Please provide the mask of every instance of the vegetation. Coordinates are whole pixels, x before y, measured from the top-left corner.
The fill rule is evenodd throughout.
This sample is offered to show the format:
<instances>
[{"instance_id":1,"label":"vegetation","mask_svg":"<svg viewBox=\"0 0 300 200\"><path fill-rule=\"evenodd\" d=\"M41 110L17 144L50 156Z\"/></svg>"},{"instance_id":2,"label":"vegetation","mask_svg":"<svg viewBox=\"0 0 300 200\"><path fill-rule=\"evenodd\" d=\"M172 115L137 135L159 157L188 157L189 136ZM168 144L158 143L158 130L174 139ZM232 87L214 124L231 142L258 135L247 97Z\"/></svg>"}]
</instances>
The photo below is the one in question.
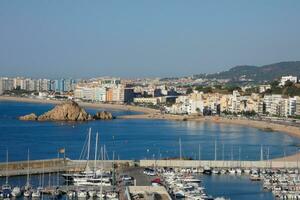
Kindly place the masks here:
<instances>
[{"instance_id":1,"label":"vegetation","mask_svg":"<svg viewBox=\"0 0 300 200\"><path fill-rule=\"evenodd\" d=\"M231 82L239 81L258 82L272 81L272 80L280 78L282 76L292 74L299 77L300 75L300 61L296 61L294 62L283 62L267 65L262 66L260 67L243 65L245 66L237 66L230 69L230 70L219 73L211 74L201 74L193 76L196 78L221 79L230 79Z\"/></svg>"},{"instance_id":2,"label":"vegetation","mask_svg":"<svg viewBox=\"0 0 300 200\"><path fill-rule=\"evenodd\" d=\"M264 93L267 94L279 94L285 96L293 97L294 96L299 96L300 94L300 86L299 84L295 84L289 81L288 80L284 86L279 86L279 82L277 81L275 81L271 83L271 89L268 90Z\"/></svg>"}]
</instances>

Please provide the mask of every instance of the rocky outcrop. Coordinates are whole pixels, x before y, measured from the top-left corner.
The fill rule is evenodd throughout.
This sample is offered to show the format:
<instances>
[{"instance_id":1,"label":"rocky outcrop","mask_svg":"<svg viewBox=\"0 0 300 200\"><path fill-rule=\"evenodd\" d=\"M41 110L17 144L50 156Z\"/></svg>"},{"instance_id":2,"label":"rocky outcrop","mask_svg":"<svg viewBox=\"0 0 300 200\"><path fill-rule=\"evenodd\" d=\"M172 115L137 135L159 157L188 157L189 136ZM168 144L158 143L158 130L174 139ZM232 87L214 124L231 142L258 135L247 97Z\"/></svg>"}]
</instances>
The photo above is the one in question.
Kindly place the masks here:
<instances>
[{"instance_id":1,"label":"rocky outcrop","mask_svg":"<svg viewBox=\"0 0 300 200\"><path fill-rule=\"evenodd\" d=\"M97 120L110 120L114 118L112 114L106 111L101 111L103 112L97 112L94 116L93 118Z\"/></svg>"},{"instance_id":2,"label":"rocky outcrop","mask_svg":"<svg viewBox=\"0 0 300 200\"><path fill-rule=\"evenodd\" d=\"M92 117L82 108L75 102L73 101L69 101L62 104L56 106L51 110L39 116L38 119L40 121L46 121L50 120L59 121L86 121L92 119Z\"/></svg>"},{"instance_id":3,"label":"rocky outcrop","mask_svg":"<svg viewBox=\"0 0 300 200\"><path fill-rule=\"evenodd\" d=\"M32 113L24 116L19 117L20 120L37 120L37 118L38 118L36 114Z\"/></svg>"},{"instance_id":4,"label":"rocky outcrop","mask_svg":"<svg viewBox=\"0 0 300 200\"><path fill-rule=\"evenodd\" d=\"M20 120L28 120L49 121L79 121L98 120L108 120L113 119L113 117L111 113L105 111L101 112L97 112L96 115L92 116L89 114L75 102L73 101L69 101L67 102L66 102L56 106L51 110L37 117L34 113L27 115L19 117Z\"/></svg>"}]
</instances>

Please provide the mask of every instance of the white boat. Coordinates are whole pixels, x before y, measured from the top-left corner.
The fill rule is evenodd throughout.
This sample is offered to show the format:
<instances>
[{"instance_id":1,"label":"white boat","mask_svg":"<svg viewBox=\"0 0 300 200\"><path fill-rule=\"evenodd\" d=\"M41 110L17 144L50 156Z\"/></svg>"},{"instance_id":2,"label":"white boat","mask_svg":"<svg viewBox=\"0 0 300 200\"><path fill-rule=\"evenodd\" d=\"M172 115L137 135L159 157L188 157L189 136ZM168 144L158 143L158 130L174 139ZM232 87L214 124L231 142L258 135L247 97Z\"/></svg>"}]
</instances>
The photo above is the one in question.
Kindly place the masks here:
<instances>
[{"instance_id":1,"label":"white boat","mask_svg":"<svg viewBox=\"0 0 300 200\"><path fill-rule=\"evenodd\" d=\"M80 191L77 193L77 197L80 198L87 198L88 196L87 192L85 191Z\"/></svg>"},{"instance_id":2,"label":"white boat","mask_svg":"<svg viewBox=\"0 0 300 200\"><path fill-rule=\"evenodd\" d=\"M214 168L212 171L213 174L220 174L220 171L218 169Z\"/></svg>"},{"instance_id":3,"label":"white boat","mask_svg":"<svg viewBox=\"0 0 300 200\"><path fill-rule=\"evenodd\" d=\"M99 198L103 199L105 197L105 193L104 195L101 191L99 191L96 193L96 197Z\"/></svg>"},{"instance_id":4,"label":"white boat","mask_svg":"<svg viewBox=\"0 0 300 200\"><path fill-rule=\"evenodd\" d=\"M14 187L11 194L12 194L13 197L19 197L21 194L21 189L18 187Z\"/></svg>"},{"instance_id":5,"label":"white boat","mask_svg":"<svg viewBox=\"0 0 300 200\"><path fill-rule=\"evenodd\" d=\"M250 180L255 181L260 181L262 179L258 173L252 173L250 177Z\"/></svg>"},{"instance_id":6,"label":"white boat","mask_svg":"<svg viewBox=\"0 0 300 200\"><path fill-rule=\"evenodd\" d=\"M229 172L229 174L235 174L236 172L236 170L234 169L230 169Z\"/></svg>"},{"instance_id":7,"label":"white boat","mask_svg":"<svg viewBox=\"0 0 300 200\"><path fill-rule=\"evenodd\" d=\"M112 200L113 199L115 198L118 199L118 194L115 192L108 192L106 195L107 198Z\"/></svg>"},{"instance_id":8,"label":"white boat","mask_svg":"<svg viewBox=\"0 0 300 200\"><path fill-rule=\"evenodd\" d=\"M76 196L76 191L68 191L67 194L68 198L71 199L76 198L77 194Z\"/></svg>"},{"instance_id":9,"label":"white boat","mask_svg":"<svg viewBox=\"0 0 300 200\"><path fill-rule=\"evenodd\" d=\"M28 198L31 197L32 193L31 190L25 190L23 194L24 196L24 197Z\"/></svg>"},{"instance_id":10,"label":"white boat","mask_svg":"<svg viewBox=\"0 0 300 200\"><path fill-rule=\"evenodd\" d=\"M239 175L243 174L242 173L242 169L238 168L237 170L236 168L236 173Z\"/></svg>"},{"instance_id":11,"label":"white boat","mask_svg":"<svg viewBox=\"0 0 300 200\"><path fill-rule=\"evenodd\" d=\"M92 190L89 190L88 193L89 197L95 197L96 195L96 191Z\"/></svg>"},{"instance_id":12,"label":"white boat","mask_svg":"<svg viewBox=\"0 0 300 200\"><path fill-rule=\"evenodd\" d=\"M2 194L3 198L11 198L12 196L12 189L10 185L8 183L8 149L6 152L6 180L4 185L2 185Z\"/></svg>"},{"instance_id":13,"label":"white boat","mask_svg":"<svg viewBox=\"0 0 300 200\"><path fill-rule=\"evenodd\" d=\"M38 190L34 190L31 195L33 199L34 198L40 198L41 197L41 193L40 190L36 189Z\"/></svg>"}]
</instances>

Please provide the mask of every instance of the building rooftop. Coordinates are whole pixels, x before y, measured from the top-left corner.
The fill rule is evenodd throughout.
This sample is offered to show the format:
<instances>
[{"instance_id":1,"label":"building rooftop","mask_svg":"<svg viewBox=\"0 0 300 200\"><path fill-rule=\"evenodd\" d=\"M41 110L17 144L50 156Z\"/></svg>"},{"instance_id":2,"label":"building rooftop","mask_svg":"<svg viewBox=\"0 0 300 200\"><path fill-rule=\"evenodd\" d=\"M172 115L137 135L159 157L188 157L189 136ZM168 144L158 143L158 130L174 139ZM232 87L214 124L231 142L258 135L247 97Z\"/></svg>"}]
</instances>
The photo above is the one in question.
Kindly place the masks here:
<instances>
[{"instance_id":1,"label":"building rooftop","mask_svg":"<svg viewBox=\"0 0 300 200\"><path fill-rule=\"evenodd\" d=\"M127 194L127 199L130 200L171 200L171 198L166 189L162 186L130 186L126 188Z\"/></svg>"}]
</instances>

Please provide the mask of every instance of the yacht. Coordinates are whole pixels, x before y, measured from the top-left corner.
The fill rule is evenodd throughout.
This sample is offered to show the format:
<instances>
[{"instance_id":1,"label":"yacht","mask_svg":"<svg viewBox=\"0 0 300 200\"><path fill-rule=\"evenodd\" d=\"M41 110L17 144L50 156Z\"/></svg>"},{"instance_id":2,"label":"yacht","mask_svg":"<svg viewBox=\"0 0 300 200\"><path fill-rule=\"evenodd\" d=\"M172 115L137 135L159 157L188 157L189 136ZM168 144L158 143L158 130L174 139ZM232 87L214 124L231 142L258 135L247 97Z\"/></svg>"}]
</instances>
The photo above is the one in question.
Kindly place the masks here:
<instances>
[{"instance_id":1,"label":"yacht","mask_svg":"<svg viewBox=\"0 0 300 200\"><path fill-rule=\"evenodd\" d=\"M20 187L16 187L18 186L14 187L11 194L12 194L12 197L19 197L21 195L21 191Z\"/></svg>"},{"instance_id":2,"label":"yacht","mask_svg":"<svg viewBox=\"0 0 300 200\"><path fill-rule=\"evenodd\" d=\"M77 197L80 198L87 198L88 196L87 192L85 191L80 191L77 193Z\"/></svg>"},{"instance_id":3,"label":"yacht","mask_svg":"<svg viewBox=\"0 0 300 200\"><path fill-rule=\"evenodd\" d=\"M3 198L8 198L12 197L12 189L10 185L8 183L8 149L6 152L6 181L4 185L2 187L2 192Z\"/></svg>"},{"instance_id":4,"label":"yacht","mask_svg":"<svg viewBox=\"0 0 300 200\"><path fill-rule=\"evenodd\" d=\"M41 193L40 190L36 189L37 190L33 190L31 195L33 199L34 197L36 199L41 197Z\"/></svg>"},{"instance_id":5,"label":"yacht","mask_svg":"<svg viewBox=\"0 0 300 200\"><path fill-rule=\"evenodd\" d=\"M2 192L3 198L11 198L12 196L11 192L12 194L12 191L11 186L7 184L6 184L2 186Z\"/></svg>"}]
</instances>

